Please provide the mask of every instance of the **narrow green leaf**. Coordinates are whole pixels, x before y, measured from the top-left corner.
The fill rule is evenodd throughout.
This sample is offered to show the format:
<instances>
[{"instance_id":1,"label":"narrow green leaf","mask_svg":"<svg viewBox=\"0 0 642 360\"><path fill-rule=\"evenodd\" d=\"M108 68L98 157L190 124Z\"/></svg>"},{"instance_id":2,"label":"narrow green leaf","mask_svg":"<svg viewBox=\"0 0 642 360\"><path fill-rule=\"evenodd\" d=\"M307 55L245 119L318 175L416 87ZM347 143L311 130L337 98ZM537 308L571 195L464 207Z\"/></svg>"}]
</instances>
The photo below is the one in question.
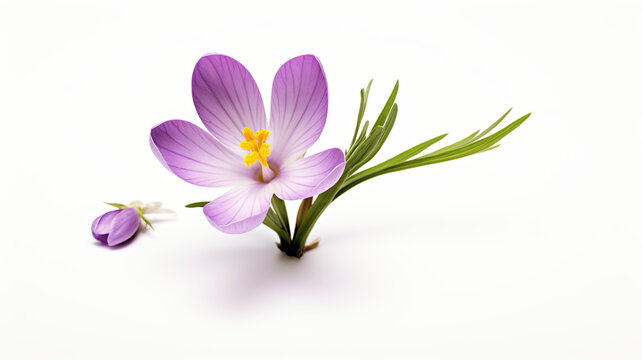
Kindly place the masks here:
<instances>
[{"instance_id":1,"label":"narrow green leaf","mask_svg":"<svg viewBox=\"0 0 642 360\"><path fill-rule=\"evenodd\" d=\"M286 206L284 201L273 194L271 201L273 209L276 214L283 229L290 235L290 227L287 212Z\"/></svg>"},{"instance_id":2,"label":"narrow green leaf","mask_svg":"<svg viewBox=\"0 0 642 360\"><path fill-rule=\"evenodd\" d=\"M390 111L395 101L396 97L399 87L399 82L398 79L386 103L379 116L375 122L373 126L373 130L374 132L374 128L378 126L382 126L384 122L388 117Z\"/></svg>"},{"instance_id":3,"label":"narrow green leaf","mask_svg":"<svg viewBox=\"0 0 642 360\"><path fill-rule=\"evenodd\" d=\"M375 143L374 147L370 153L364 158L355 165L355 170L361 167L370 161L379 151L383 145L390 133L394 125L396 118L398 109L397 104L393 104L393 106L389 114L388 118L383 126L383 131L380 139Z\"/></svg>"},{"instance_id":4,"label":"narrow green leaf","mask_svg":"<svg viewBox=\"0 0 642 360\"><path fill-rule=\"evenodd\" d=\"M363 106L360 106L360 109L358 117L358 122L359 122L363 119L367 105L370 90L373 79L371 79L365 89L365 93L363 95Z\"/></svg>"},{"instance_id":5,"label":"narrow green leaf","mask_svg":"<svg viewBox=\"0 0 642 360\"><path fill-rule=\"evenodd\" d=\"M479 132L481 130L478 130L473 133L465 138L459 141L428 154L425 156L435 156L441 153L442 153L455 149L459 148L468 144L471 143L474 138Z\"/></svg>"},{"instance_id":6,"label":"narrow green leaf","mask_svg":"<svg viewBox=\"0 0 642 360\"><path fill-rule=\"evenodd\" d=\"M203 207L209 203L211 201L205 201L201 202L196 202L185 205L186 208L198 208Z\"/></svg>"},{"instance_id":7,"label":"narrow green leaf","mask_svg":"<svg viewBox=\"0 0 642 360\"><path fill-rule=\"evenodd\" d=\"M351 148L355 142L358 134L362 118L362 113L364 112L365 98L365 90L361 88L360 95L360 99L361 97L358 116L357 120L353 137L349 148Z\"/></svg>"},{"instance_id":8,"label":"narrow green leaf","mask_svg":"<svg viewBox=\"0 0 642 360\"><path fill-rule=\"evenodd\" d=\"M492 146L479 152L479 153L489 151L496 148L500 146L500 144L499 144Z\"/></svg>"},{"instance_id":9,"label":"narrow green leaf","mask_svg":"<svg viewBox=\"0 0 642 360\"><path fill-rule=\"evenodd\" d=\"M362 177L402 162L415 156L419 154L432 145L436 143L448 135L446 133L421 143L389 159L377 165L362 171L352 176L348 179L346 183L348 183Z\"/></svg>"},{"instance_id":10,"label":"narrow green leaf","mask_svg":"<svg viewBox=\"0 0 642 360\"><path fill-rule=\"evenodd\" d=\"M507 115L511 112L512 108L511 108L504 114L495 122L485 130L474 138L473 141L475 141L481 138L487 134L491 131L503 121Z\"/></svg>"},{"instance_id":11,"label":"narrow green leaf","mask_svg":"<svg viewBox=\"0 0 642 360\"><path fill-rule=\"evenodd\" d=\"M113 203L105 202L105 204L107 204L111 206L115 207L119 209L125 209L129 207L125 205L120 203Z\"/></svg>"},{"instance_id":12,"label":"narrow green leaf","mask_svg":"<svg viewBox=\"0 0 642 360\"><path fill-rule=\"evenodd\" d=\"M530 117L531 113L528 113L497 132L485 138L456 149L445 152L436 156L432 156L431 154L425 155L405 163L405 165L414 161L421 162L422 159L430 159L443 157L458 156L461 154L465 154L465 156L487 149L496 143L508 134L521 125L524 121Z\"/></svg>"},{"instance_id":13,"label":"narrow green leaf","mask_svg":"<svg viewBox=\"0 0 642 360\"><path fill-rule=\"evenodd\" d=\"M378 126L374 128L369 136L357 146L352 155L347 161L346 168L350 173L356 171L358 168L357 164L358 164L372 152L376 143L380 140L383 133L383 126Z\"/></svg>"},{"instance_id":14,"label":"narrow green leaf","mask_svg":"<svg viewBox=\"0 0 642 360\"><path fill-rule=\"evenodd\" d=\"M361 99L360 103L358 116L354 134L350 145L350 149L352 147L356 140L357 135L359 131L360 125L366 110L367 102L371 85L374 79L371 79L367 86L365 90L361 88Z\"/></svg>"},{"instance_id":15,"label":"narrow green leaf","mask_svg":"<svg viewBox=\"0 0 642 360\"><path fill-rule=\"evenodd\" d=\"M154 228L150 222L145 217L141 212L139 215L140 217L146 224L147 225L153 230L154 230Z\"/></svg>"},{"instance_id":16,"label":"narrow green leaf","mask_svg":"<svg viewBox=\"0 0 642 360\"><path fill-rule=\"evenodd\" d=\"M312 197L307 197L309 198L304 198L301 202L297 215L295 223L295 229L300 227L302 221L312 205L313 199Z\"/></svg>"},{"instance_id":17,"label":"narrow green leaf","mask_svg":"<svg viewBox=\"0 0 642 360\"><path fill-rule=\"evenodd\" d=\"M282 243L289 244L291 240L290 235L281 227L279 218L278 217L272 208L270 208L263 222L263 224L267 226L271 229L276 232L280 239Z\"/></svg>"},{"instance_id":18,"label":"narrow green leaf","mask_svg":"<svg viewBox=\"0 0 642 360\"><path fill-rule=\"evenodd\" d=\"M362 131L359 136L355 142L347 152L346 157L346 159L350 158L356 149L363 141L366 137L367 132L369 124L369 121L366 120L363 127Z\"/></svg>"},{"instance_id":19,"label":"narrow green leaf","mask_svg":"<svg viewBox=\"0 0 642 360\"><path fill-rule=\"evenodd\" d=\"M457 142L433 152L426 155L427 156L436 156L445 152L460 148L476 141L482 138L491 131L498 125L502 122L512 109L511 107L508 111L481 133L479 130L465 138Z\"/></svg>"}]
</instances>

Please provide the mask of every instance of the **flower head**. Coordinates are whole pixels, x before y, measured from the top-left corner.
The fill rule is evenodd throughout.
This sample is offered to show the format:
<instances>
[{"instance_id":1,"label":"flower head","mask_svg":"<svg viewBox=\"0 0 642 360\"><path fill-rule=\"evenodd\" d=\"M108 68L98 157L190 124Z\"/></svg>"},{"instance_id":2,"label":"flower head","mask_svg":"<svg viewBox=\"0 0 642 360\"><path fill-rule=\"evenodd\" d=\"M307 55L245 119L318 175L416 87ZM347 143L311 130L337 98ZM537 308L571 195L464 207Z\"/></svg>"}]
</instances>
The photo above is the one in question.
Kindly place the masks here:
<instances>
[{"instance_id":1,"label":"flower head","mask_svg":"<svg viewBox=\"0 0 642 360\"><path fill-rule=\"evenodd\" d=\"M270 208L270 201L273 195L285 200L299 200L317 195L331 187L340 178L345 166L345 156L339 148L332 148L308 157L302 157L321 135L326 119L328 104L327 81L320 62L313 55L303 55L287 61L278 71L273 82L270 121L268 125L262 98L255 81L246 68L234 59L225 55L211 54L201 58L195 66L192 81L192 95L197 112L208 132L186 121L180 120L165 121L151 129L150 145L155 155L166 168L182 179L196 185L214 187L230 187L229 191L204 207L204 213L213 226L226 233L244 233L260 225Z\"/></svg>"}]
</instances>

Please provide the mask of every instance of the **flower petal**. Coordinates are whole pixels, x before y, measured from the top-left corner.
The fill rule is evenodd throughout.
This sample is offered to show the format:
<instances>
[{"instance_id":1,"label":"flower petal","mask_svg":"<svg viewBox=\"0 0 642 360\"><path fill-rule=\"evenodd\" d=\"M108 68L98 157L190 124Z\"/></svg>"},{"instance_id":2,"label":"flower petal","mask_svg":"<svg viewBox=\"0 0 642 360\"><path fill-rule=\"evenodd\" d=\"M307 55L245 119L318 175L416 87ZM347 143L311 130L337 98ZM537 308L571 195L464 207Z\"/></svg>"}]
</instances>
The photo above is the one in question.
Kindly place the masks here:
<instances>
[{"instance_id":1,"label":"flower petal","mask_svg":"<svg viewBox=\"0 0 642 360\"><path fill-rule=\"evenodd\" d=\"M333 148L296 161L288 165L281 169L278 175L271 183L275 184L274 190L276 195L283 200L298 200L317 195L325 191L334 185L341 176L345 166L345 159L343 151L337 148Z\"/></svg>"},{"instance_id":2,"label":"flower petal","mask_svg":"<svg viewBox=\"0 0 642 360\"><path fill-rule=\"evenodd\" d=\"M92 224L92 234L95 239L107 244L107 239L109 234L112 230L112 226L113 220L122 210L118 209L107 212L101 215L94 220Z\"/></svg>"},{"instance_id":3,"label":"flower petal","mask_svg":"<svg viewBox=\"0 0 642 360\"><path fill-rule=\"evenodd\" d=\"M271 198L273 193L271 184L258 183L237 187L232 189L220 197L209 203L205 206L203 210L209 221L214 227L225 233L235 234L247 232L259 226L263 221L269 209Z\"/></svg>"},{"instance_id":4,"label":"flower petal","mask_svg":"<svg viewBox=\"0 0 642 360\"><path fill-rule=\"evenodd\" d=\"M153 201L155 202L148 202L144 204L140 205L142 206L142 210L144 214L149 214L154 213L162 207L162 202L158 201Z\"/></svg>"},{"instance_id":5,"label":"flower petal","mask_svg":"<svg viewBox=\"0 0 642 360\"><path fill-rule=\"evenodd\" d=\"M228 56L217 54L210 54L202 57L195 66L192 81L192 91L195 107L206 128L223 144L234 149L238 148L240 142L244 139L242 131L246 126L255 131L266 128L267 124L264 105L260 92L252 76L244 66L234 59Z\"/></svg>"},{"instance_id":6,"label":"flower petal","mask_svg":"<svg viewBox=\"0 0 642 360\"><path fill-rule=\"evenodd\" d=\"M268 159L280 165L285 165L287 161L300 156L312 146L320 136L326 120L328 105L327 81L321 63L314 55L304 55L292 59L285 63L278 71L274 79L272 91L270 124L272 139L272 156Z\"/></svg>"},{"instance_id":7,"label":"flower petal","mask_svg":"<svg viewBox=\"0 0 642 360\"><path fill-rule=\"evenodd\" d=\"M182 179L196 185L214 187L236 185L240 182L247 182L257 178L257 167L251 168L244 165L242 156L228 149L208 133L200 128L186 121L180 120L170 120L152 128L150 136L150 145L154 153L161 163L172 172Z\"/></svg>"},{"instance_id":8,"label":"flower petal","mask_svg":"<svg viewBox=\"0 0 642 360\"><path fill-rule=\"evenodd\" d=\"M108 236L106 243L110 246L114 246L130 239L135 234L139 227L140 223L138 212L138 210L133 208L126 208L128 209L123 209L112 219L112 228Z\"/></svg>"}]
</instances>

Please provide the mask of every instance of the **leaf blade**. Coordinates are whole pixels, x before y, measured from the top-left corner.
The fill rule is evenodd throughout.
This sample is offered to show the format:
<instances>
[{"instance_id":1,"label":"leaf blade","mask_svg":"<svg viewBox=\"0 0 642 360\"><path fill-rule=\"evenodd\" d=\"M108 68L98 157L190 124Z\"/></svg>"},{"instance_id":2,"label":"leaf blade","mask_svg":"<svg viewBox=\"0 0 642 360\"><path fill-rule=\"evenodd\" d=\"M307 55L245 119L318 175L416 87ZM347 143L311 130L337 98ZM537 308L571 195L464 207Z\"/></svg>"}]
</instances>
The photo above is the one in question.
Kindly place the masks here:
<instances>
[{"instance_id":1,"label":"leaf blade","mask_svg":"<svg viewBox=\"0 0 642 360\"><path fill-rule=\"evenodd\" d=\"M185 205L186 208L196 208L203 207L209 203L211 201L205 201L201 202L196 202Z\"/></svg>"}]
</instances>

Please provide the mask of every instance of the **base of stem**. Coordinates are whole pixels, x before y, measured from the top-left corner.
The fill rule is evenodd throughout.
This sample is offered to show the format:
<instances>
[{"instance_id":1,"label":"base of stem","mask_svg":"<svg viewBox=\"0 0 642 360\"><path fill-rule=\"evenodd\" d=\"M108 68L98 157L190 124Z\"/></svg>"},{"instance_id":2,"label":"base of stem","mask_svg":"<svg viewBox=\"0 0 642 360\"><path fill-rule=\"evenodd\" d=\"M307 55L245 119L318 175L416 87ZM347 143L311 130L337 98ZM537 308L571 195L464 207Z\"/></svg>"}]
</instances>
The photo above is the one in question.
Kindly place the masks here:
<instances>
[{"instance_id":1,"label":"base of stem","mask_svg":"<svg viewBox=\"0 0 642 360\"><path fill-rule=\"evenodd\" d=\"M284 245L280 243L276 243L277 246L285 255L298 258L301 258L305 252L309 251L318 247L320 238L314 239L314 241L307 245L303 244L303 246L298 246L294 244L290 243L291 244Z\"/></svg>"}]
</instances>

